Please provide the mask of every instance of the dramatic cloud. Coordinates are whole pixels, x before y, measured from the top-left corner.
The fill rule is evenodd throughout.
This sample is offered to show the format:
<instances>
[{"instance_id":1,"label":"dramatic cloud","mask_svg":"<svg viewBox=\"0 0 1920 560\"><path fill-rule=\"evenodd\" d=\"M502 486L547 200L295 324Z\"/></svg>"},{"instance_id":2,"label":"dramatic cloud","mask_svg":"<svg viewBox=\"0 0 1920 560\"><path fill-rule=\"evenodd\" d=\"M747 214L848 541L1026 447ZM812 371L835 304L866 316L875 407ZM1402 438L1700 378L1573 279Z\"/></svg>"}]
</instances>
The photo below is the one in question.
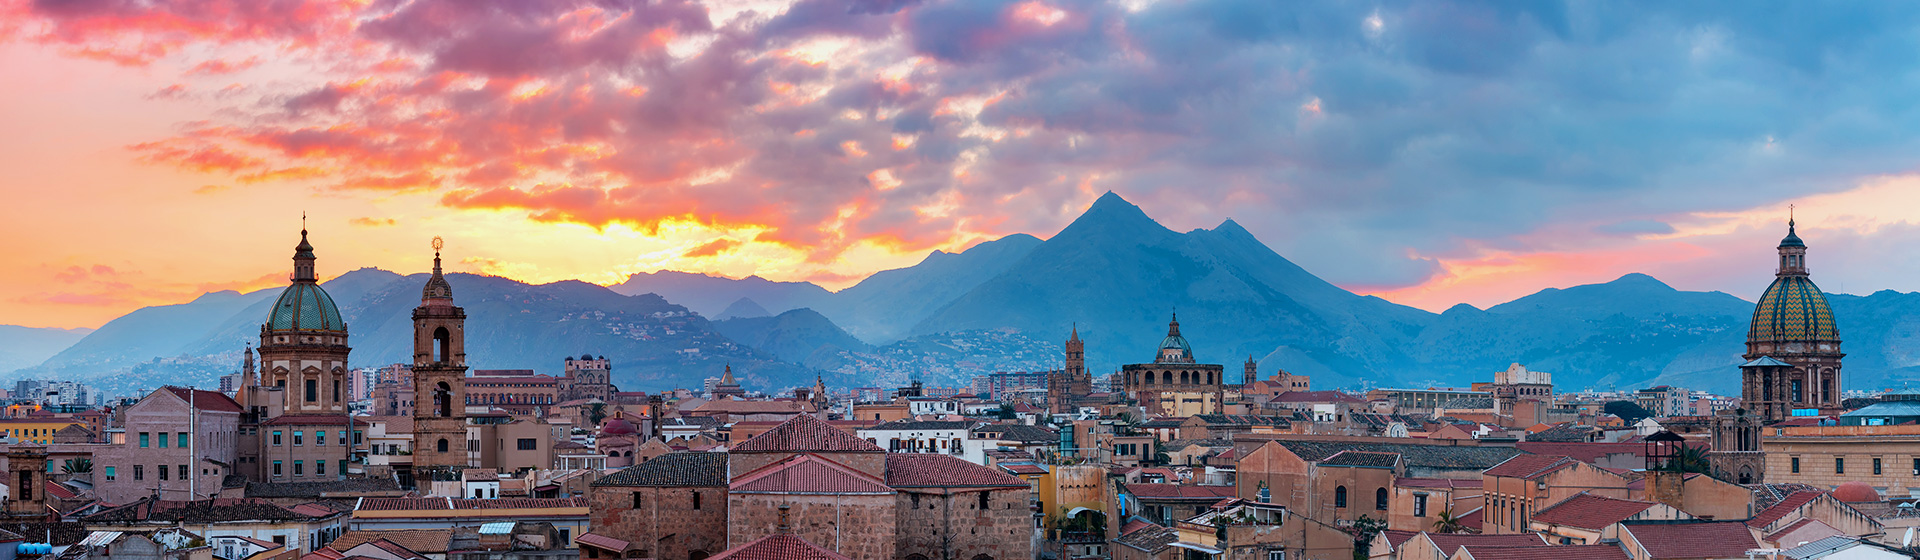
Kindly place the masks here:
<instances>
[{"instance_id":1,"label":"dramatic cloud","mask_svg":"<svg viewBox=\"0 0 1920 560\"><path fill-rule=\"evenodd\" d=\"M225 177L235 188L319 188L350 197L429 196L448 209L520 212L537 221L656 232L665 224L696 224L734 237L683 247L681 257L716 257L769 243L824 263L862 246L914 252L1011 232L1050 233L1102 191L1116 189L1175 227L1211 226L1227 214L1309 269L1346 286L1390 292L1448 280L1515 258L1566 268L1613 262L1580 255L1631 255L1624 243L1670 235L1690 216L1741 211L1858 186L1868 177L1912 172L1920 161L1920 105L1914 104L1920 12L1898 4L1559 3L996 0L801 0L797 2L406 0L370 2L88 0L35 2L12 13L21 36L76 54L179 75L157 98L202 97L210 116L131 147L139 159Z\"/></svg>"}]
</instances>

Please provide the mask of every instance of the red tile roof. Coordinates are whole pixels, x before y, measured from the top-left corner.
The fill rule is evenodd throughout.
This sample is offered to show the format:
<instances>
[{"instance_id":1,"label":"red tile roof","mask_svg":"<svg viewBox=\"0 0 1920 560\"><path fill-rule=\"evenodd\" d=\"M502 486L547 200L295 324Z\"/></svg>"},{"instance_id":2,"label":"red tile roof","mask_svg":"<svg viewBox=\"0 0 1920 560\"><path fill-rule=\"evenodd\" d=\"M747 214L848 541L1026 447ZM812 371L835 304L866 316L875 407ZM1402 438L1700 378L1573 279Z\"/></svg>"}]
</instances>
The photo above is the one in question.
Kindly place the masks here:
<instances>
[{"instance_id":1,"label":"red tile roof","mask_svg":"<svg viewBox=\"0 0 1920 560\"><path fill-rule=\"evenodd\" d=\"M725 551L713 557L709 560L850 560L848 557L815 545L795 535L784 533L777 533Z\"/></svg>"},{"instance_id":2,"label":"red tile roof","mask_svg":"<svg viewBox=\"0 0 1920 560\"><path fill-rule=\"evenodd\" d=\"M1513 547L1546 546L1546 540L1540 534L1483 534L1461 533L1425 533L1426 537L1441 550L1444 556L1450 557L1462 546Z\"/></svg>"},{"instance_id":3,"label":"red tile roof","mask_svg":"<svg viewBox=\"0 0 1920 560\"><path fill-rule=\"evenodd\" d=\"M72 489L61 483L50 480L46 480L44 491L46 495L62 500L72 500L78 497Z\"/></svg>"},{"instance_id":4,"label":"red tile roof","mask_svg":"<svg viewBox=\"0 0 1920 560\"><path fill-rule=\"evenodd\" d=\"M579 536L574 539L577 544L585 545L606 550L624 552L631 544L627 541L593 533L587 533Z\"/></svg>"},{"instance_id":5,"label":"red tile roof","mask_svg":"<svg viewBox=\"0 0 1920 560\"><path fill-rule=\"evenodd\" d=\"M451 547L454 529L407 529L398 530L349 531L328 544L326 548L342 552L363 544L382 540L395 543L417 553L446 553Z\"/></svg>"},{"instance_id":6,"label":"red tile roof","mask_svg":"<svg viewBox=\"0 0 1920 560\"><path fill-rule=\"evenodd\" d=\"M1598 530L1631 518L1653 506L1652 502L1615 499L1582 493L1535 513L1531 518L1532 522L1594 530Z\"/></svg>"},{"instance_id":7,"label":"red tile roof","mask_svg":"<svg viewBox=\"0 0 1920 560\"><path fill-rule=\"evenodd\" d=\"M801 454L760 468L737 478L730 484L729 491L736 493L804 493L835 494L890 494L894 492L877 478L810 454Z\"/></svg>"},{"instance_id":8,"label":"red tile roof","mask_svg":"<svg viewBox=\"0 0 1920 560\"><path fill-rule=\"evenodd\" d=\"M1367 403L1367 400L1359 398L1337 391L1328 390L1326 391L1289 391L1275 396L1270 402L1289 403Z\"/></svg>"},{"instance_id":9,"label":"red tile roof","mask_svg":"<svg viewBox=\"0 0 1920 560\"><path fill-rule=\"evenodd\" d=\"M1746 551L1761 547L1746 524L1738 521L1708 522L1680 522L1627 522L1622 528L1646 551L1649 558L1666 559L1740 558L1746 556Z\"/></svg>"},{"instance_id":10,"label":"red tile roof","mask_svg":"<svg viewBox=\"0 0 1920 560\"><path fill-rule=\"evenodd\" d=\"M1484 508L1475 508L1458 517L1461 526L1473 530L1480 530L1483 528L1484 514Z\"/></svg>"},{"instance_id":11,"label":"red tile roof","mask_svg":"<svg viewBox=\"0 0 1920 560\"><path fill-rule=\"evenodd\" d=\"M1755 515L1746 522L1749 527L1762 528L1775 522L1801 507L1825 494L1824 492L1812 491L1803 491L1793 493Z\"/></svg>"},{"instance_id":12,"label":"red tile roof","mask_svg":"<svg viewBox=\"0 0 1920 560\"><path fill-rule=\"evenodd\" d=\"M1487 476L1512 478L1531 479L1573 465L1576 461L1568 457L1562 456L1521 454L1514 456L1483 472Z\"/></svg>"},{"instance_id":13,"label":"red tile roof","mask_svg":"<svg viewBox=\"0 0 1920 560\"><path fill-rule=\"evenodd\" d=\"M1125 486L1135 496L1139 498L1170 499L1203 499L1210 503L1226 497L1235 497L1236 491L1234 486L1169 484L1153 483L1132 483Z\"/></svg>"},{"instance_id":14,"label":"red tile roof","mask_svg":"<svg viewBox=\"0 0 1920 560\"><path fill-rule=\"evenodd\" d=\"M1398 550L1402 544L1411 539L1420 532L1416 531L1384 530L1381 534L1386 538L1389 545L1393 550Z\"/></svg>"},{"instance_id":15,"label":"red tile roof","mask_svg":"<svg viewBox=\"0 0 1920 560\"><path fill-rule=\"evenodd\" d=\"M859 452L884 453L885 450L842 429L810 415L799 414L773 428L731 447L729 452Z\"/></svg>"},{"instance_id":16,"label":"red tile roof","mask_svg":"<svg viewBox=\"0 0 1920 560\"><path fill-rule=\"evenodd\" d=\"M349 424L350 418L344 414L289 414L276 417L261 424L272 426L328 426L337 425L344 426Z\"/></svg>"},{"instance_id":17,"label":"red tile roof","mask_svg":"<svg viewBox=\"0 0 1920 560\"><path fill-rule=\"evenodd\" d=\"M239 413L244 411L231 397L219 392L184 388L171 386L163 387L183 401L191 402L197 410L212 412L228 412Z\"/></svg>"},{"instance_id":18,"label":"red tile roof","mask_svg":"<svg viewBox=\"0 0 1920 560\"><path fill-rule=\"evenodd\" d=\"M1045 467L1035 464L1019 463L1017 464L1004 464L1000 466L1012 474L1044 474L1048 472Z\"/></svg>"},{"instance_id":19,"label":"red tile roof","mask_svg":"<svg viewBox=\"0 0 1920 560\"><path fill-rule=\"evenodd\" d=\"M1592 463L1612 454L1625 454L1639 457L1644 455L1646 448L1644 443L1604 443L1552 442L1518 442L1515 447L1525 452L1540 455L1551 455L1565 456L1578 461ZM1685 446L1706 449L1710 446L1705 442L1684 442Z\"/></svg>"},{"instance_id":20,"label":"red tile roof","mask_svg":"<svg viewBox=\"0 0 1920 560\"><path fill-rule=\"evenodd\" d=\"M1464 547L1473 560L1627 560L1627 556L1621 547L1614 545L1528 546L1524 547L1469 546Z\"/></svg>"},{"instance_id":21,"label":"red tile roof","mask_svg":"<svg viewBox=\"0 0 1920 560\"><path fill-rule=\"evenodd\" d=\"M1456 479L1403 477L1395 479L1395 485L1399 487L1428 488L1483 488L1485 479Z\"/></svg>"},{"instance_id":22,"label":"red tile roof","mask_svg":"<svg viewBox=\"0 0 1920 560\"><path fill-rule=\"evenodd\" d=\"M887 455L885 469L887 486L898 488L1008 487L1028 488L1028 483L1001 470L972 463L952 456L923 453L897 453Z\"/></svg>"}]
</instances>

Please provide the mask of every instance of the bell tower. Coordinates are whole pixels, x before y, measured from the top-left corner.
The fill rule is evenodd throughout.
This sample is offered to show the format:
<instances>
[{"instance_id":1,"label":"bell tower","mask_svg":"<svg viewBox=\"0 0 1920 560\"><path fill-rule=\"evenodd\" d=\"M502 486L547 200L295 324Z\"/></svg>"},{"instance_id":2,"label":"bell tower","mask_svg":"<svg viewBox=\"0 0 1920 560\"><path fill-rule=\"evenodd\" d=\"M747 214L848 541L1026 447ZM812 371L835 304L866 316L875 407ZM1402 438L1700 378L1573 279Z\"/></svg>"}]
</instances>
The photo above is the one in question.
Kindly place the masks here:
<instances>
[{"instance_id":1,"label":"bell tower","mask_svg":"<svg viewBox=\"0 0 1920 560\"><path fill-rule=\"evenodd\" d=\"M412 370L416 403L414 416L413 453L413 472L415 481L455 480L459 469L468 466L468 445L464 413L465 395L464 309L454 306L451 286L442 275L440 253L443 243L437 236L433 241L435 252L433 273L423 289L422 302L412 313L414 328Z\"/></svg>"}]
</instances>

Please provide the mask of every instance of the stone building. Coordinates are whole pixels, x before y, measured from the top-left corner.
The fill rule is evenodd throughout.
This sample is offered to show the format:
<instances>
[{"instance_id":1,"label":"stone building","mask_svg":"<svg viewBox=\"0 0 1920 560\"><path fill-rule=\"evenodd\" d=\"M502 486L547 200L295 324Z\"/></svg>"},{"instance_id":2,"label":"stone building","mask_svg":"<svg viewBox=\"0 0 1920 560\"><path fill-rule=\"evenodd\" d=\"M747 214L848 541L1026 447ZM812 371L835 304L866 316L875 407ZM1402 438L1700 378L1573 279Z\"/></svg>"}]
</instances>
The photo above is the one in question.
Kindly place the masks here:
<instances>
[{"instance_id":1,"label":"stone building","mask_svg":"<svg viewBox=\"0 0 1920 560\"><path fill-rule=\"evenodd\" d=\"M710 392L710 398L717 400L724 400L730 398L742 398L746 397L746 392L734 377L729 363L725 368L722 376L715 387Z\"/></svg>"},{"instance_id":2,"label":"stone building","mask_svg":"<svg viewBox=\"0 0 1920 560\"><path fill-rule=\"evenodd\" d=\"M466 391L464 339L464 309L453 305L453 290L442 274L440 251L442 244L440 238L434 238L435 255L432 275L423 288L421 305L413 311L413 358L412 373L415 396L421 400L414 413L412 478L417 481L458 480L452 473L469 465L468 442L465 414Z\"/></svg>"},{"instance_id":3,"label":"stone building","mask_svg":"<svg viewBox=\"0 0 1920 560\"><path fill-rule=\"evenodd\" d=\"M1224 413L1225 385L1223 364L1197 364L1189 343L1180 333L1176 315L1170 323L1168 335L1159 346L1154 362L1146 364L1130 364L1122 366L1121 377L1127 397L1146 409L1147 415L1178 416Z\"/></svg>"},{"instance_id":4,"label":"stone building","mask_svg":"<svg viewBox=\"0 0 1920 560\"><path fill-rule=\"evenodd\" d=\"M1807 247L1797 235L1790 219L1788 233L1777 248L1778 258L1776 277L1757 303L1750 326L1744 358L1749 361L1741 366L1743 407L1769 421L1784 420L1796 409L1814 409L1836 413L1840 410L1842 385L1841 366L1841 340L1833 313L1825 296L1811 280L1805 258Z\"/></svg>"},{"instance_id":5,"label":"stone building","mask_svg":"<svg viewBox=\"0 0 1920 560\"><path fill-rule=\"evenodd\" d=\"M590 500L590 532L577 538L585 558L621 558L632 557L680 560L702 558L728 548L728 456L723 453L680 452L667 454L592 482Z\"/></svg>"},{"instance_id":6,"label":"stone building","mask_svg":"<svg viewBox=\"0 0 1920 560\"><path fill-rule=\"evenodd\" d=\"M124 442L95 446L92 452L95 469L94 486L99 498L112 503L127 503L159 494L163 499L190 500L218 492L237 457L237 435L243 410L223 393L165 386L126 408L123 415Z\"/></svg>"},{"instance_id":7,"label":"stone building","mask_svg":"<svg viewBox=\"0 0 1920 560\"><path fill-rule=\"evenodd\" d=\"M611 402L613 393L618 390L611 383L611 368L609 359L604 355L597 358L589 354L584 354L577 358L569 357L564 361L564 375L558 379L558 401L569 401L583 399L596 399Z\"/></svg>"},{"instance_id":8,"label":"stone building","mask_svg":"<svg viewBox=\"0 0 1920 560\"><path fill-rule=\"evenodd\" d=\"M801 453L792 455L744 474L737 472L728 489L728 537L731 545L737 546L772 535L784 524L794 535L856 560L889 560L898 557L895 546L896 524L895 491L880 478L813 455Z\"/></svg>"},{"instance_id":9,"label":"stone building","mask_svg":"<svg viewBox=\"0 0 1920 560\"><path fill-rule=\"evenodd\" d=\"M283 481L337 478L347 474L351 464L350 421L346 408L349 343L348 328L333 300L318 283L315 255L304 228L295 250L292 283L281 293L260 330L259 379L254 379L250 350L235 403L241 409L233 470L254 481Z\"/></svg>"},{"instance_id":10,"label":"stone building","mask_svg":"<svg viewBox=\"0 0 1920 560\"><path fill-rule=\"evenodd\" d=\"M1084 342L1077 336L1077 324L1065 344L1064 369L1047 372L1047 400L1049 411L1054 414L1069 414L1077 411L1077 400L1091 393L1091 375L1085 367Z\"/></svg>"},{"instance_id":11,"label":"stone building","mask_svg":"<svg viewBox=\"0 0 1920 560\"><path fill-rule=\"evenodd\" d=\"M557 396L559 379L552 376L535 374L532 370L476 370L465 380L466 394L464 404L503 410L515 416L534 416L562 401Z\"/></svg>"},{"instance_id":12,"label":"stone building","mask_svg":"<svg viewBox=\"0 0 1920 560\"><path fill-rule=\"evenodd\" d=\"M886 485L896 490L895 556L917 560L1019 560L1033 558L1032 540L1034 519L1029 500L1031 489L1026 482L1002 471L947 456L917 454L895 454L886 456Z\"/></svg>"},{"instance_id":13,"label":"stone building","mask_svg":"<svg viewBox=\"0 0 1920 560\"><path fill-rule=\"evenodd\" d=\"M1540 511L1579 494L1586 494L1624 500L1629 497L1627 480L1619 474L1564 456L1534 455L1519 455L1483 472L1484 518L1481 531L1494 534L1524 533L1530 531L1532 516Z\"/></svg>"}]
</instances>

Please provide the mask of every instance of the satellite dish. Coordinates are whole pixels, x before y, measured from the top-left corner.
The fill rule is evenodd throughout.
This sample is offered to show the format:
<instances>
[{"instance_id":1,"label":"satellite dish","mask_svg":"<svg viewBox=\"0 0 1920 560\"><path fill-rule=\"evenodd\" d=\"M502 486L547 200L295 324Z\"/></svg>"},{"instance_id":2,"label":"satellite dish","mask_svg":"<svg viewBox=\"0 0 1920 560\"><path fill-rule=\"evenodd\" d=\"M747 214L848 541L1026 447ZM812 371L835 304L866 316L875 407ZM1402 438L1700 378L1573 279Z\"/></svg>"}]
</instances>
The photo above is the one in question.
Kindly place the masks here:
<instances>
[{"instance_id":1,"label":"satellite dish","mask_svg":"<svg viewBox=\"0 0 1920 560\"><path fill-rule=\"evenodd\" d=\"M1915 527L1909 527L1905 532L1902 541L1902 547L1911 547L1915 534Z\"/></svg>"}]
</instances>

